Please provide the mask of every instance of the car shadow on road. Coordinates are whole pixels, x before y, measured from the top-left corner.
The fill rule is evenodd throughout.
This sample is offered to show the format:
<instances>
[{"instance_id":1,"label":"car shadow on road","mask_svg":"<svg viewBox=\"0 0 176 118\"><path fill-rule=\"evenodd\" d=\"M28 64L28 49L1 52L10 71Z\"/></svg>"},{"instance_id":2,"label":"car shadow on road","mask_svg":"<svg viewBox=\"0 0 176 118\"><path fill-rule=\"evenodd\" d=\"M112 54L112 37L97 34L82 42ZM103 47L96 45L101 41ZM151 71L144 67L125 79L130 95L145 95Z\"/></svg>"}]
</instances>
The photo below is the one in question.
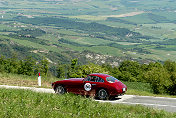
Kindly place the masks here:
<instances>
[{"instance_id":1,"label":"car shadow on road","mask_svg":"<svg viewBox=\"0 0 176 118\"><path fill-rule=\"evenodd\" d=\"M115 97L109 97L111 98L107 99L107 101L114 101L122 99L123 98ZM99 100L101 99L95 98L93 99L98 100ZM103 101L104 101L104 100L103 99Z\"/></svg>"},{"instance_id":2,"label":"car shadow on road","mask_svg":"<svg viewBox=\"0 0 176 118\"><path fill-rule=\"evenodd\" d=\"M114 97L110 99L109 100L109 101L113 101L123 99L118 97Z\"/></svg>"}]
</instances>

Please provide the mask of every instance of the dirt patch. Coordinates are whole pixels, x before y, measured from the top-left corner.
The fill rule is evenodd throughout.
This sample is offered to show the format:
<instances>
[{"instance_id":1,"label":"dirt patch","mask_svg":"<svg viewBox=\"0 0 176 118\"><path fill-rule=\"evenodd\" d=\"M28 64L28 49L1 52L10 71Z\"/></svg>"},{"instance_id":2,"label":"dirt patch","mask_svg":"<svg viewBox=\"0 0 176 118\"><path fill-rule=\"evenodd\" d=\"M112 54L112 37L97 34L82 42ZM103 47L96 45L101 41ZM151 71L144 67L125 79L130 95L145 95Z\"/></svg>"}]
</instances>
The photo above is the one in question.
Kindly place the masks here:
<instances>
[{"instance_id":1,"label":"dirt patch","mask_svg":"<svg viewBox=\"0 0 176 118\"><path fill-rule=\"evenodd\" d=\"M118 17L116 18L124 17L133 16L145 13L144 11L141 11L137 12L132 12L124 14L116 15L102 16L103 17Z\"/></svg>"}]
</instances>

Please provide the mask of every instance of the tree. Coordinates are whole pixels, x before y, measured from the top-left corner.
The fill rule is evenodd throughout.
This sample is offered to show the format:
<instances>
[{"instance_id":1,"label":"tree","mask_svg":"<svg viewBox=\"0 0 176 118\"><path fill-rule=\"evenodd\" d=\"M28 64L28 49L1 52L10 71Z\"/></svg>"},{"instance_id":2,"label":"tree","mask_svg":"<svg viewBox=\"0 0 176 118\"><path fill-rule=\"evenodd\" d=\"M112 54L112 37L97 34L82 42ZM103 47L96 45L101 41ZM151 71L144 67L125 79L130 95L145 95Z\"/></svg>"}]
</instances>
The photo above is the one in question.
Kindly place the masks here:
<instances>
[{"instance_id":1,"label":"tree","mask_svg":"<svg viewBox=\"0 0 176 118\"><path fill-rule=\"evenodd\" d=\"M151 85L154 92L154 93L158 94L161 93L159 94L167 93L168 89L172 83L170 79L170 75L165 68L161 67L163 68L153 67L152 69L146 72L144 78L145 76L145 78Z\"/></svg>"},{"instance_id":2,"label":"tree","mask_svg":"<svg viewBox=\"0 0 176 118\"><path fill-rule=\"evenodd\" d=\"M0 72L4 72L5 70L5 66L4 68L5 64L5 57L1 55L0 60Z\"/></svg>"},{"instance_id":3,"label":"tree","mask_svg":"<svg viewBox=\"0 0 176 118\"><path fill-rule=\"evenodd\" d=\"M171 77L170 75L170 79L172 83L168 89L168 93L172 95L176 95L176 72L172 72Z\"/></svg>"},{"instance_id":4,"label":"tree","mask_svg":"<svg viewBox=\"0 0 176 118\"><path fill-rule=\"evenodd\" d=\"M121 73L119 69L117 68L119 67L112 67L111 65L107 64L102 64L102 68L104 68L106 72L107 72L112 76L113 76L118 79L122 79L119 77L121 77Z\"/></svg>"},{"instance_id":5,"label":"tree","mask_svg":"<svg viewBox=\"0 0 176 118\"><path fill-rule=\"evenodd\" d=\"M41 73L42 73L46 76L48 72L49 66L48 68L49 61L44 57L39 64L40 64Z\"/></svg>"},{"instance_id":6,"label":"tree","mask_svg":"<svg viewBox=\"0 0 176 118\"><path fill-rule=\"evenodd\" d=\"M67 76L68 68L67 70L67 65L66 64L62 64L58 63L56 71L57 71L57 77L60 78L66 78Z\"/></svg>"},{"instance_id":7,"label":"tree","mask_svg":"<svg viewBox=\"0 0 176 118\"><path fill-rule=\"evenodd\" d=\"M172 83L168 89L168 93L172 95L176 95L176 63L170 60L168 60L164 62L164 67L168 72L170 75L170 80Z\"/></svg>"},{"instance_id":8,"label":"tree","mask_svg":"<svg viewBox=\"0 0 176 118\"><path fill-rule=\"evenodd\" d=\"M166 60L168 61L165 61L163 67L164 65L164 69L165 68L170 72L176 72L176 63L170 60Z\"/></svg>"},{"instance_id":9,"label":"tree","mask_svg":"<svg viewBox=\"0 0 176 118\"><path fill-rule=\"evenodd\" d=\"M128 60L124 61L120 64L119 69L121 73L123 73L121 77L123 77L121 79L128 81L128 80L133 81L137 81L137 79L136 79L140 72L140 64L138 62L134 61L131 61Z\"/></svg>"},{"instance_id":10,"label":"tree","mask_svg":"<svg viewBox=\"0 0 176 118\"><path fill-rule=\"evenodd\" d=\"M71 68L74 70L76 67L78 63L78 59L76 58L77 59L72 59L71 62Z\"/></svg>"},{"instance_id":11,"label":"tree","mask_svg":"<svg viewBox=\"0 0 176 118\"><path fill-rule=\"evenodd\" d=\"M35 67L36 61L30 56L28 57L23 61L22 59L20 62L20 67L18 71L19 74L29 75L30 76L34 74Z\"/></svg>"},{"instance_id":12,"label":"tree","mask_svg":"<svg viewBox=\"0 0 176 118\"><path fill-rule=\"evenodd\" d=\"M93 73L106 73L104 74L108 73L106 70L99 65L91 63L89 63L89 64L81 66L82 73L83 77L85 77L90 74Z\"/></svg>"},{"instance_id":13,"label":"tree","mask_svg":"<svg viewBox=\"0 0 176 118\"><path fill-rule=\"evenodd\" d=\"M68 68L68 76L69 78L73 78L82 77L82 72L80 66L78 64L78 59L76 58L77 59L72 59L71 62L70 68Z\"/></svg>"}]
</instances>

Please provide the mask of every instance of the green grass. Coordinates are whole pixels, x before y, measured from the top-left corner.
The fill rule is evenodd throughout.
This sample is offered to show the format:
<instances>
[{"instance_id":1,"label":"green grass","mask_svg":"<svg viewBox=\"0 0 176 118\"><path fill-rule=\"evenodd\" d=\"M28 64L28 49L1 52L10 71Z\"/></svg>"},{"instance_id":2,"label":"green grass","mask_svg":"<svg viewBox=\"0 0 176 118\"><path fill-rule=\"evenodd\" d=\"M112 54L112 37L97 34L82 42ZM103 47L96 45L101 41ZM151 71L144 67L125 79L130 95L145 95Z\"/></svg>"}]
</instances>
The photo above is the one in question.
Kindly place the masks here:
<instances>
[{"instance_id":1,"label":"green grass","mask_svg":"<svg viewBox=\"0 0 176 118\"><path fill-rule=\"evenodd\" d=\"M127 90L126 94L134 95L149 96L156 96L156 94L153 94L153 89L152 91L151 87L149 83L134 82L127 82L123 81L123 83L127 86Z\"/></svg>"},{"instance_id":2,"label":"green grass","mask_svg":"<svg viewBox=\"0 0 176 118\"><path fill-rule=\"evenodd\" d=\"M114 43L112 41L106 40L99 38L84 37L76 36L65 36L64 39L69 41L81 44L88 45L102 45L110 43Z\"/></svg>"},{"instance_id":3,"label":"green grass","mask_svg":"<svg viewBox=\"0 0 176 118\"><path fill-rule=\"evenodd\" d=\"M58 32L57 33L69 35L78 35L79 36L81 34L74 31L64 29L60 29L56 31Z\"/></svg>"},{"instance_id":4,"label":"green grass","mask_svg":"<svg viewBox=\"0 0 176 118\"><path fill-rule=\"evenodd\" d=\"M99 53L106 55L119 56L123 56L123 55L122 51L116 48L107 46L93 46L95 47L90 47L92 48L88 49L94 52Z\"/></svg>"},{"instance_id":5,"label":"green grass","mask_svg":"<svg viewBox=\"0 0 176 118\"><path fill-rule=\"evenodd\" d=\"M166 17L168 20L172 20L172 21L176 19L176 15L175 12L171 12L163 11L161 12L155 12L155 14Z\"/></svg>"},{"instance_id":6,"label":"green grass","mask_svg":"<svg viewBox=\"0 0 176 118\"><path fill-rule=\"evenodd\" d=\"M135 82L129 82L123 81L124 84L126 84L129 90L132 89L134 90L135 89L139 91L143 91L151 93L153 93L153 89L152 91L151 87L149 83Z\"/></svg>"},{"instance_id":7,"label":"green grass","mask_svg":"<svg viewBox=\"0 0 176 118\"><path fill-rule=\"evenodd\" d=\"M41 93L37 93L27 90L4 89L0 89L0 117L4 117L5 118L9 117L18 118L25 118L23 117L36 118L38 117L43 118L72 118L70 117L77 118L110 118L143 118L165 118L167 117L172 118L176 117L176 113L170 113L163 111L161 111L151 108L144 107L139 105L135 106L131 106L120 104L115 104L113 105L109 103L101 103L94 101L91 99L83 98L85 97L69 94L61 95L59 96L55 94Z\"/></svg>"},{"instance_id":8,"label":"green grass","mask_svg":"<svg viewBox=\"0 0 176 118\"><path fill-rule=\"evenodd\" d=\"M76 16L69 16L69 18L74 18L86 20L96 21L101 20L106 20L106 18L101 16L97 16L85 15L80 15Z\"/></svg>"},{"instance_id":9,"label":"green grass","mask_svg":"<svg viewBox=\"0 0 176 118\"><path fill-rule=\"evenodd\" d=\"M95 53L99 53L104 55L119 56L123 56L123 52L117 48L106 46L99 46L85 47L80 47L68 44L61 44L64 46L77 51L81 52L85 50L87 50L91 51Z\"/></svg>"},{"instance_id":10,"label":"green grass","mask_svg":"<svg viewBox=\"0 0 176 118\"><path fill-rule=\"evenodd\" d=\"M137 26L130 24L126 24L118 22L106 21L96 21L101 24L102 24L113 27L121 28L125 28L130 29L130 30L135 28Z\"/></svg>"},{"instance_id":11,"label":"green grass","mask_svg":"<svg viewBox=\"0 0 176 118\"><path fill-rule=\"evenodd\" d=\"M167 97L176 98L176 96L174 96L166 94L154 94L150 84L148 83L137 82L133 82L121 81L127 86L127 90L126 94L132 95L147 96L163 97Z\"/></svg>"},{"instance_id":12,"label":"green grass","mask_svg":"<svg viewBox=\"0 0 176 118\"><path fill-rule=\"evenodd\" d=\"M121 18L119 19L125 20L139 24L153 23L156 23L148 17L146 13L142 13L144 14L141 14L133 16Z\"/></svg>"},{"instance_id":13,"label":"green grass","mask_svg":"<svg viewBox=\"0 0 176 118\"><path fill-rule=\"evenodd\" d=\"M142 27L136 28L135 27L135 31L139 32L144 35L152 36L153 37L160 38L161 40L165 38L175 38L175 29L176 31L175 27L176 25L172 23L158 23L156 24L143 24ZM152 27L156 27L157 28L152 28Z\"/></svg>"},{"instance_id":14,"label":"green grass","mask_svg":"<svg viewBox=\"0 0 176 118\"><path fill-rule=\"evenodd\" d=\"M171 60L176 61L176 54L175 56L176 51L173 50L176 50L175 46L171 47L170 46L171 50L170 51L168 46L166 49L168 49L168 51L166 50L152 50L153 54L153 58L154 56L157 61L157 59L160 60L165 61L170 59Z\"/></svg>"}]
</instances>

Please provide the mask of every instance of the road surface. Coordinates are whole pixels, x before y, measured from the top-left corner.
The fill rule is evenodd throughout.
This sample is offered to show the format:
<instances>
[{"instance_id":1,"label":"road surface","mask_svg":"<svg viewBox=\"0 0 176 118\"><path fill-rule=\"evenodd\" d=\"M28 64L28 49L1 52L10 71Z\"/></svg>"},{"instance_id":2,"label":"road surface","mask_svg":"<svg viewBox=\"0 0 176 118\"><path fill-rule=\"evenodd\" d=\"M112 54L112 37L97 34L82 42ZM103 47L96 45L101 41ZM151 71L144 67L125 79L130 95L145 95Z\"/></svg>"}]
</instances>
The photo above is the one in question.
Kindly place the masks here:
<instances>
[{"instance_id":1,"label":"road surface","mask_svg":"<svg viewBox=\"0 0 176 118\"><path fill-rule=\"evenodd\" d=\"M144 96L128 95L123 95L118 97L113 100L96 100L94 101L104 102L108 102L113 104L118 103L126 104L131 105L142 105L155 108L158 109L167 110L165 111L172 112L176 112L176 98L157 97L148 96ZM24 89L31 90L36 92L53 93L54 93L54 90L52 89L43 88L27 87L12 86L4 85L0 85L0 88L17 89Z\"/></svg>"}]
</instances>

